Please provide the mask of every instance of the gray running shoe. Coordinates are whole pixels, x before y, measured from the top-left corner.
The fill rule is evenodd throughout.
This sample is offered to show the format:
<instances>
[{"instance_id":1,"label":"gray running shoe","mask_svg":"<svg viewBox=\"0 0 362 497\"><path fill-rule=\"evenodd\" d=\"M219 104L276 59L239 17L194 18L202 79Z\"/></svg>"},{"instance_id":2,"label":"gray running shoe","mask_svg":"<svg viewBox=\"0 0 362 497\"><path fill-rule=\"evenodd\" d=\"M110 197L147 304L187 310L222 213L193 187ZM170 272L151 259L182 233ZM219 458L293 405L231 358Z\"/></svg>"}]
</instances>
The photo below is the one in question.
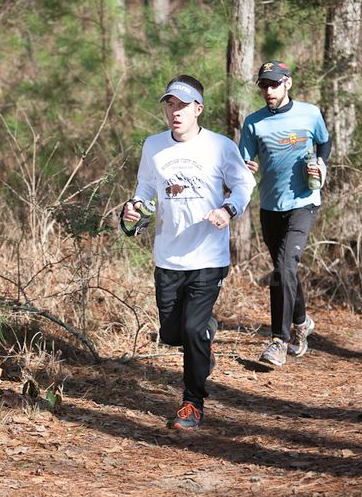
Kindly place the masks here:
<instances>
[{"instance_id":1,"label":"gray running shoe","mask_svg":"<svg viewBox=\"0 0 362 497\"><path fill-rule=\"evenodd\" d=\"M312 318L307 314L305 322L299 325L294 325L291 334L291 338L288 344L288 353L296 357L301 357L305 354L308 349L308 345L307 338L314 330L315 324Z\"/></svg>"},{"instance_id":2,"label":"gray running shoe","mask_svg":"<svg viewBox=\"0 0 362 497\"><path fill-rule=\"evenodd\" d=\"M274 337L271 343L270 343L262 354L259 360L263 362L270 363L277 366L283 366L286 362L287 351L288 347L287 348L287 343L283 342L281 339Z\"/></svg>"}]
</instances>

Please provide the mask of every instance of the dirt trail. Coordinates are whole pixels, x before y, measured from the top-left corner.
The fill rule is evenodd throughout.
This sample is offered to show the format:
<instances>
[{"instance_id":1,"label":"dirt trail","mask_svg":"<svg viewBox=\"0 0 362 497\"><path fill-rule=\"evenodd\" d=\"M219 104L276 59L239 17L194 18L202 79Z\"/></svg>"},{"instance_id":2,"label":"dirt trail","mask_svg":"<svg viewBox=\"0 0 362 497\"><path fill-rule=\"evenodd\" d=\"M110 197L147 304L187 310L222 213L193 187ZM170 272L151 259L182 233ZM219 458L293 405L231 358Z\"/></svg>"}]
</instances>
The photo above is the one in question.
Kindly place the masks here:
<instances>
[{"instance_id":1,"label":"dirt trail","mask_svg":"<svg viewBox=\"0 0 362 497\"><path fill-rule=\"evenodd\" d=\"M197 433L179 433L166 428L167 419L173 415L179 404L182 384L182 355L171 355L172 349L159 349L166 354L121 364L119 360L111 359L100 365L67 365L71 376L66 380L63 404L55 414L43 408L23 411L20 382L4 381L0 382L0 496L39 497L67 496L104 497L263 496L362 497L362 318L343 309L325 310L322 304L314 309L316 333L310 337L310 349L303 359L288 358L286 367L272 369L255 362L268 338L269 332L265 306L251 308L244 328L240 329L224 316L224 326L216 335L217 366L208 382L210 396L205 405L205 423Z\"/></svg>"}]
</instances>

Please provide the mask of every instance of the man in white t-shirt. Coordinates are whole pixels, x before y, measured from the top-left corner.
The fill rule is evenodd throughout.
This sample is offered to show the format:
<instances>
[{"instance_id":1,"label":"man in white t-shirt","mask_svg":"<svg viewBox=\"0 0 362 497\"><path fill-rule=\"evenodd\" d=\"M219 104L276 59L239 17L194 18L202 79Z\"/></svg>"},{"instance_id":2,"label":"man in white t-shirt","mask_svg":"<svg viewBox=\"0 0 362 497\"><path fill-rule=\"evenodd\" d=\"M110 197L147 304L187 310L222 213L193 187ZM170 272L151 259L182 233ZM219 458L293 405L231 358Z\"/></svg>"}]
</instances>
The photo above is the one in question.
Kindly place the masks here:
<instances>
[{"instance_id":1,"label":"man in white t-shirt","mask_svg":"<svg viewBox=\"0 0 362 497\"><path fill-rule=\"evenodd\" d=\"M156 217L156 231L154 247L156 298L160 320L160 336L163 343L184 348L184 385L183 402L170 426L179 429L194 429L199 427L203 417L204 398L208 395L205 389L205 383L215 363L211 348L212 340L217 329L217 322L212 316L213 306L218 296L222 282L227 275L230 262L229 245L229 223L232 218L243 213L250 199L255 183L253 176L245 164L235 143L228 138L199 126L198 119L203 110L203 85L192 76L182 75L171 80L159 102L165 102L165 109L169 130L149 137L145 141L138 173L138 183L134 198L124 205L123 221L136 221L139 217L138 209L142 203L155 198L157 202ZM231 190L230 197L224 197L223 183Z\"/></svg>"}]
</instances>

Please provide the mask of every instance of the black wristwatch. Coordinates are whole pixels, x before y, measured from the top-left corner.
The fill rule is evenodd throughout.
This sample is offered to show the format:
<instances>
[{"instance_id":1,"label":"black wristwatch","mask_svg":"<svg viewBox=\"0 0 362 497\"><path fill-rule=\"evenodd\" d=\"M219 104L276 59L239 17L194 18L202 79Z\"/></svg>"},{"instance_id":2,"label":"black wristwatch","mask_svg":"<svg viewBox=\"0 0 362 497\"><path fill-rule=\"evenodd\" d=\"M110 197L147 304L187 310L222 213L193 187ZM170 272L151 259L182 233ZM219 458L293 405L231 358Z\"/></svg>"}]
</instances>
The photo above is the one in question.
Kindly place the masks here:
<instances>
[{"instance_id":1,"label":"black wristwatch","mask_svg":"<svg viewBox=\"0 0 362 497\"><path fill-rule=\"evenodd\" d=\"M222 208L223 208L227 211L230 216L230 219L234 218L237 214L237 210L236 209L232 204L228 203L224 204L223 203Z\"/></svg>"}]
</instances>

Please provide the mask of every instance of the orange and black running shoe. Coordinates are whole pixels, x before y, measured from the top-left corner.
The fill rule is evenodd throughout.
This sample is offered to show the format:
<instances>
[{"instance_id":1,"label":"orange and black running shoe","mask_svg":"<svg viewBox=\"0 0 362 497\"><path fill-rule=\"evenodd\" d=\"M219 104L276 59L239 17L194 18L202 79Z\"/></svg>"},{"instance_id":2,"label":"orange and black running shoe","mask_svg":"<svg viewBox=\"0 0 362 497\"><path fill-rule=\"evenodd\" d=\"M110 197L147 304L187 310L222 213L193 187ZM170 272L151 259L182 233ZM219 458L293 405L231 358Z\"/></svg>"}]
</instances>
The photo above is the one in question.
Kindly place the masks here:
<instances>
[{"instance_id":1,"label":"orange and black running shoe","mask_svg":"<svg viewBox=\"0 0 362 497\"><path fill-rule=\"evenodd\" d=\"M198 429L202 423L203 415L203 411L197 408L195 405L188 401L185 401L177 412L175 419L170 423L170 427L175 429L188 430Z\"/></svg>"}]
</instances>

